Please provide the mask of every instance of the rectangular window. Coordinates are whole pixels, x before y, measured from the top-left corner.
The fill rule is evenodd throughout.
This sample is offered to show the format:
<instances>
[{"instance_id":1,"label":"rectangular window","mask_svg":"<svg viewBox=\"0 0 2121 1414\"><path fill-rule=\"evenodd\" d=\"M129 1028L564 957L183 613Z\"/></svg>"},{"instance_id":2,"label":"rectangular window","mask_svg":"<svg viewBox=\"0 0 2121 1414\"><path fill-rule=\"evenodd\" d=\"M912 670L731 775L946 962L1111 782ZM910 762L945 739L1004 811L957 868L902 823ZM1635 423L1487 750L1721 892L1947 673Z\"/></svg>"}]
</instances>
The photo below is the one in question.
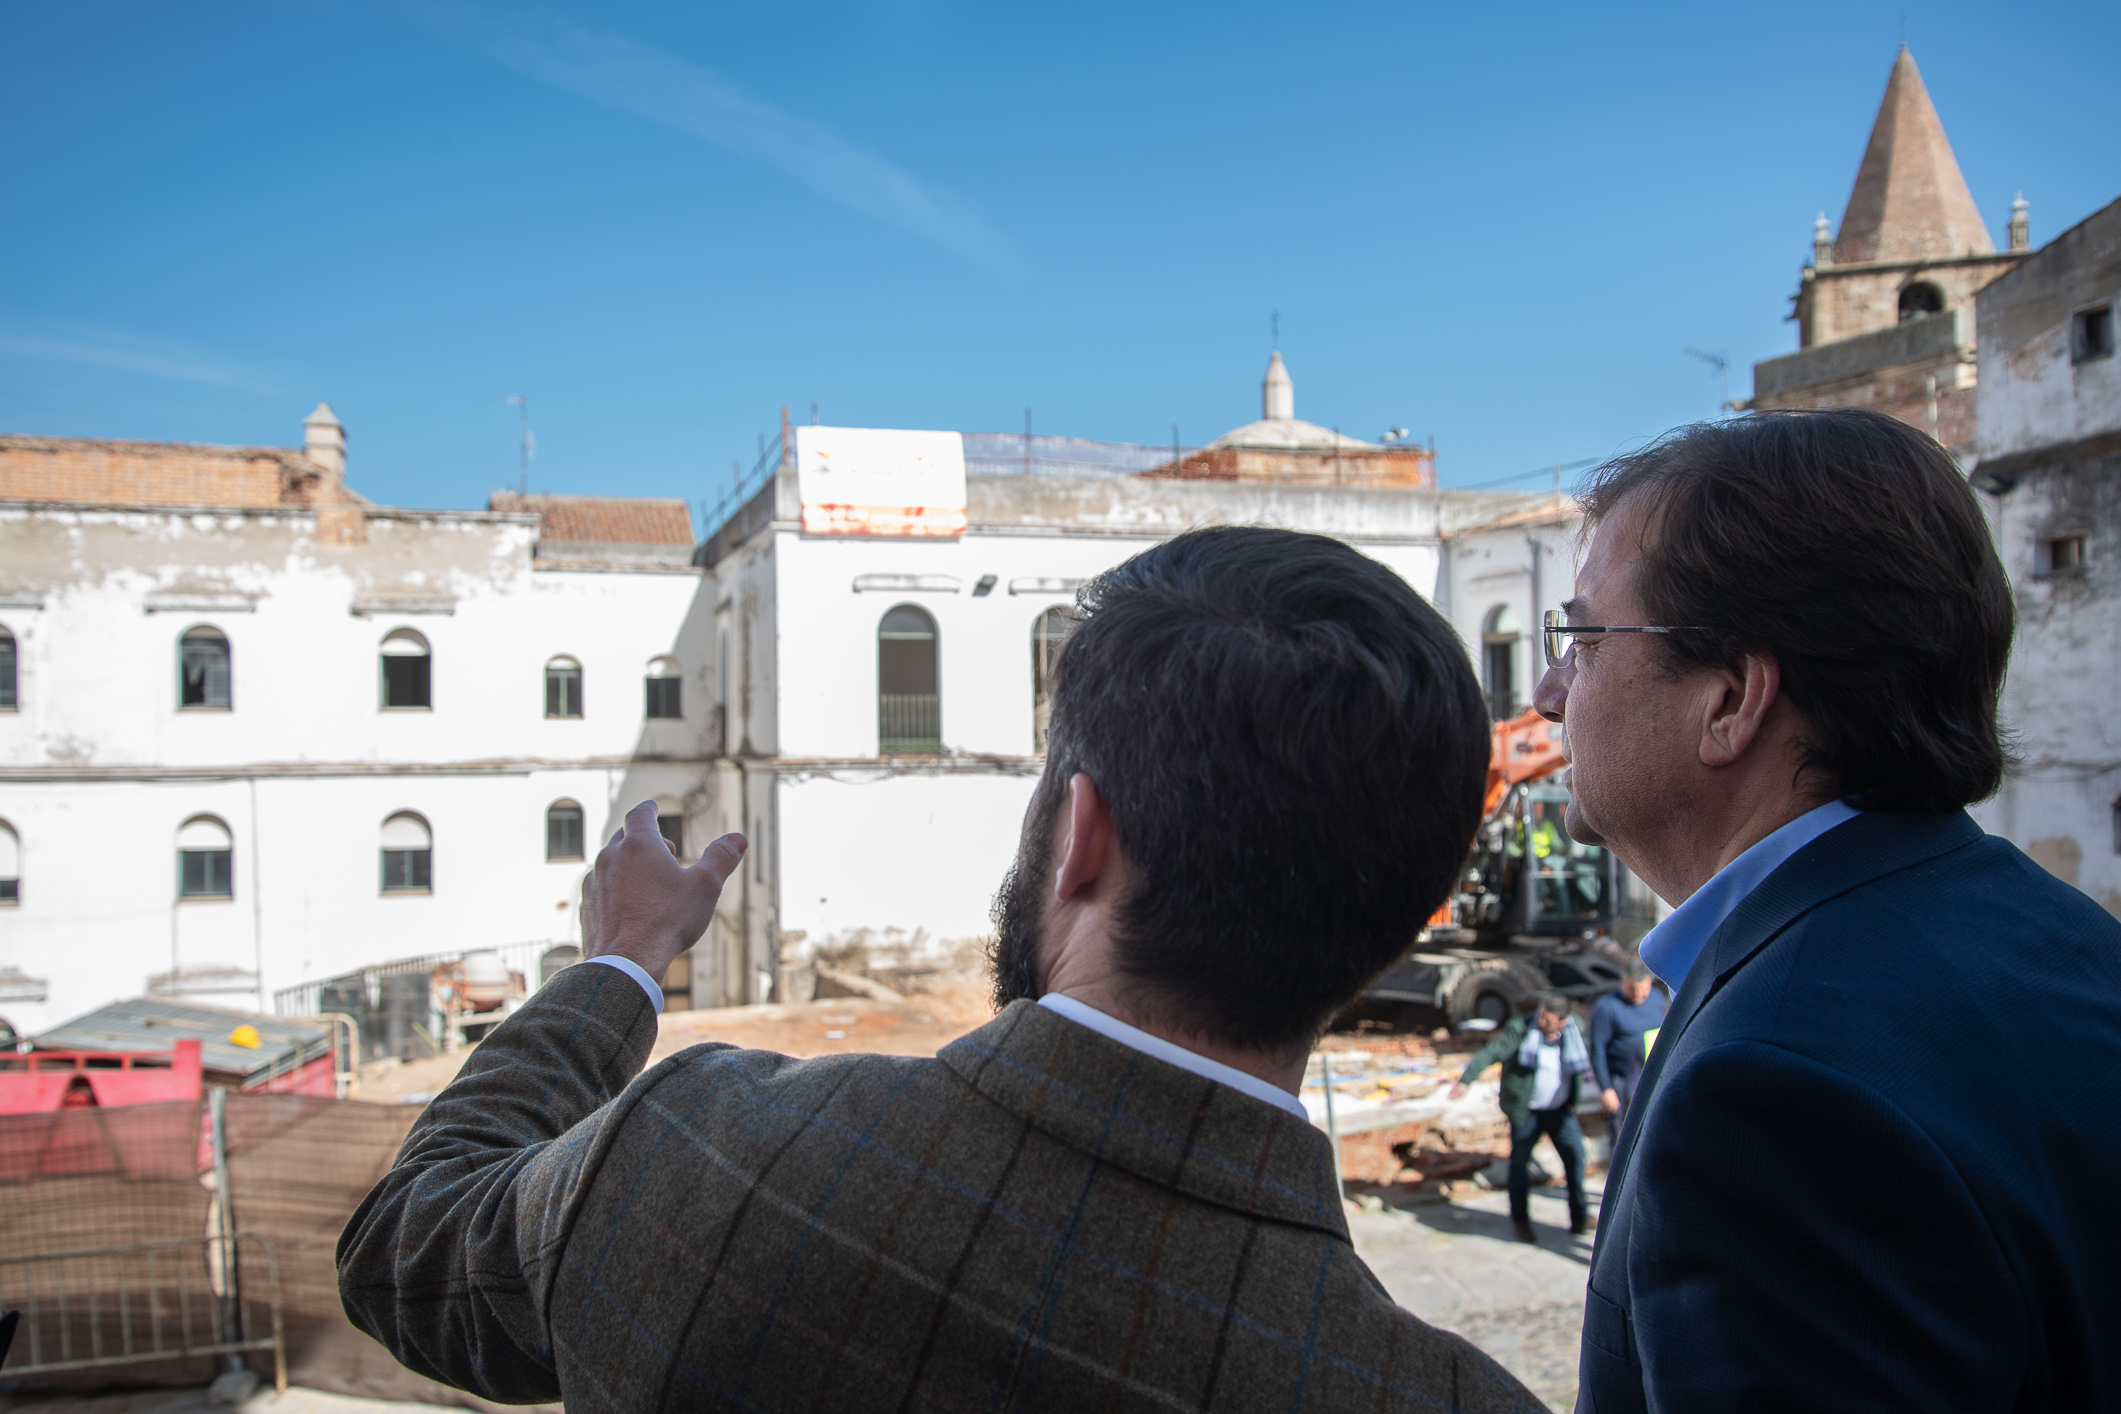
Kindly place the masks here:
<instances>
[{"instance_id":1,"label":"rectangular window","mask_svg":"<svg viewBox=\"0 0 2121 1414\"><path fill-rule=\"evenodd\" d=\"M216 636L187 636L182 645L182 664L180 706L193 709L226 710L231 707L231 679L229 650L226 641Z\"/></svg>"},{"instance_id":2,"label":"rectangular window","mask_svg":"<svg viewBox=\"0 0 2121 1414\"><path fill-rule=\"evenodd\" d=\"M2046 538L2036 546L2035 573L2040 576L2067 573L2083 569L2086 563L2087 540L2083 534Z\"/></svg>"},{"instance_id":3,"label":"rectangular window","mask_svg":"<svg viewBox=\"0 0 2121 1414\"><path fill-rule=\"evenodd\" d=\"M384 708L431 708L430 658L427 654L386 655L382 658L384 682Z\"/></svg>"},{"instance_id":4,"label":"rectangular window","mask_svg":"<svg viewBox=\"0 0 2121 1414\"><path fill-rule=\"evenodd\" d=\"M682 717L681 702L681 679L673 677L651 677L646 679L646 716L650 718L676 719Z\"/></svg>"},{"instance_id":5,"label":"rectangular window","mask_svg":"<svg viewBox=\"0 0 2121 1414\"><path fill-rule=\"evenodd\" d=\"M546 716L554 718L579 718L583 715L582 702L582 670L578 667L553 666L546 670Z\"/></svg>"},{"instance_id":6,"label":"rectangular window","mask_svg":"<svg viewBox=\"0 0 2121 1414\"><path fill-rule=\"evenodd\" d=\"M0 878L0 905L11 905L18 904L20 900L19 891L19 878Z\"/></svg>"},{"instance_id":7,"label":"rectangular window","mask_svg":"<svg viewBox=\"0 0 2121 1414\"><path fill-rule=\"evenodd\" d=\"M2081 311L2072 318L2072 363L2081 363L2109 356L2114 352L2115 344L2113 313L2110 305L2094 309Z\"/></svg>"},{"instance_id":8,"label":"rectangular window","mask_svg":"<svg viewBox=\"0 0 2121 1414\"><path fill-rule=\"evenodd\" d=\"M584 824L582 812L578 806L554 806L548 813L547 861L572 861L584 858Z\"/></svg>"},{"instance_id":9,"label":"rectangular window","mask_svg":"<svg viewBox=\"0 0 2121 1414\"><path fill-rule=\"evenodd\" d=\"M232 898L232 849L185 849L180 851L179 898Z\"/></svg>"},{"instance_id":10,"label":"rectangular window","mask_svg":"<svg viewBox=\"0 0 2121 1414\"><path fill-rule=\"evenodd\" d=\"M17 694L17 647L15 637L0 630L0 710L14 710L18 707Z\"/></svg>"},{"instance_id":11,"label":"rectangular window","mask_svg":"<svg viewBox=\"0 0 2121 1414\"><path fill-rule=\"evenodd\" d=\"M385 849L381 851L382 865L382 891L386 893L395 892L431 892L431 849Z\"/></svg>"},{"instance_id":12,"label":"rectangular window","mask_svg":"<svg viewBox=\"0 0 2121 1414\"><path fill-rule=\"evenodd\" d=\"M684 833L682 817L673 815L659 815L657 821L658 831L670 844L678 856L682 859L684 850Z\"/></svg>"}]
</instances>

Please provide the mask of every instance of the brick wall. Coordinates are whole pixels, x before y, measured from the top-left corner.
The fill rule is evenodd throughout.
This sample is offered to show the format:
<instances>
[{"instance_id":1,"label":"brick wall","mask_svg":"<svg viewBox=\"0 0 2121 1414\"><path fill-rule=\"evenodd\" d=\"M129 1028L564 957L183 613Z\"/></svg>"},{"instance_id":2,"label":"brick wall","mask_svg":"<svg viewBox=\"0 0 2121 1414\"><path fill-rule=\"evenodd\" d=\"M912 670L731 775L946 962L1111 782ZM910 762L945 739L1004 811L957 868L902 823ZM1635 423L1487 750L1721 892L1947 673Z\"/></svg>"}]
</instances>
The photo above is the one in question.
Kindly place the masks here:
<instances>
[{"instance_id":1,"label":"brick wall","mask_svg":"<svg viewBox=\"0 0 2121 1414\"><path fill-rule=\"evenodd\" d=\"M324 474L298 453L269 448L239 448L77 439L54 439L0 436L0 500L158 505L202 505L253 508L308 505L317 497Z\"/></svg>"}]
</instances>

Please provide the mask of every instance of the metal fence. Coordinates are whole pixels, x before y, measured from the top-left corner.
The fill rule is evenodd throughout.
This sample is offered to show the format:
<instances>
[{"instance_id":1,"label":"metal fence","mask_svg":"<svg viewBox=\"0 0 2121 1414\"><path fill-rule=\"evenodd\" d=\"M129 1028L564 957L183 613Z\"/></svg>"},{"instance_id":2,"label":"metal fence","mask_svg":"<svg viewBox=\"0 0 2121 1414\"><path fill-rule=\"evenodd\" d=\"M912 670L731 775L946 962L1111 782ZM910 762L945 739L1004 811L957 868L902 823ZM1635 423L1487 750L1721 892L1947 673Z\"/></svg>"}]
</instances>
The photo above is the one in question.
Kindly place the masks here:
<instances>
[{"instance_id":1,"label":"metal fence","mask_svg":"<svg viewBox=\"0 0 2121 1414\"><path fill-rule=\"evenodd\" d=\"M1132 476L1160 468L1200 450L1178 446L1104 442L1081 438L1013 433L969 433L961 433L967 474L1041 476Z\"/></svg>"},{"instance_id":2,"label":"metal fence","mask_svg":"<svg viewBox=\"0 0 2121 1414\"><path fill-rule=\"evenodd\" d=\"M523 941L392 960L275 991L274 1013L287 1017L344 1016L357 1029L363 1061L393 1056L406 1060L446 1049L449 1017L437 1007L433 982L436 972L476 954L496 954L508 970L523 977L526 992L535 991L554 972L578 959L578 944L571 938Z\"/></svg>"},{"instance_id":3,"label":"metal fence","mask_svg":"<svg viewBox=\"0 0 2121 1414\"><path fill-rule=\"evenodd\" d=\"M972 475L1054 477L1133 476L1157 469L1203 450L1197 447L1109 442L1044 434L961 432L966 472ZM733 466L731 484L714 502L700 502L700 541L707 542L771 481L775 474L793 461L794 451L777 435L763 442L757 459L748 470Z\"/></svg>"},{"instance_id":4,"label":"metal fence","mask_svg":"<svg viewBox=\"0 0 2121 1414\"><path fill-rule=\"evenodd\" d=\"M79 1370L254 1353L271 1353L277 1390L286 1390L286 1359L277 1256L270 1239L242 1232L226 1241L216 1236L121 1244L0 1258L0 1306L23 1312L5 1372L10 1380ZM261 1277L268 1292L263 1300L228 1287L229 1248L253 1288Z\"/></svg>"},{"instance_id":5,"label":"metal fence","mask_svg":"<svg viewBox=\"0 0 2121 1414\"><path fill-rule=\"evenodd\" d=\"M884 693L879 695L880 713L880 749L883 754L935 754L940 752L939 694L900 694Z\"/></svg>"}]
</instances>

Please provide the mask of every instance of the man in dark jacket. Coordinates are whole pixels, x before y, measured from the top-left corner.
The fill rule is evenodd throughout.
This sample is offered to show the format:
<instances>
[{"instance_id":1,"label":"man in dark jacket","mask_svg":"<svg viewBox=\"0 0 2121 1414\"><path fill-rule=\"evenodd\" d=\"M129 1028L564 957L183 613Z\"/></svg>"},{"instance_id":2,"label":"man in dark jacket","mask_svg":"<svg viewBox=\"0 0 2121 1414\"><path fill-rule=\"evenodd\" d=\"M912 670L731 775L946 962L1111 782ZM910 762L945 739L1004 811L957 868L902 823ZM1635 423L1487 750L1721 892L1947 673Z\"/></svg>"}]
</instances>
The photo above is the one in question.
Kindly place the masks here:
<instances>
[{"instance_id":1,"label":"man in dark jacket","mask_svg":"<svg viewBox=\"0 0 2121 1414\"><path fill-rule=\"evenodd\" d=\"M1589 1068L1587 1049L1564 996L1542 995L1534 1013L1518 1016L1507 1023L1474 1055L1449 1093L1457 1100L1490 1065L1502 1065L1499 1104L1511 1126L1508 1190L1516 1236L1523 1241L1537 1241L1529 1213L1529 1164L1532 1151L1541 1135L1549 1136L1561 1160L1567 1185L1572 1234L1583 1234L1594 1225L1589 1217L1583 1183L1584 1139L1575 1115L1582 1078Z\"/></svg>"},{"instance_id":2,"label":"man in dark jacket","mask_svg":"<svg viewBox=\"0 0 2121 1414\"><path fill-rule=\"evenodd\" d=\"M2121 923L1963 813L1998 787L2005 763L1996 710L2012 635L2013 599L1975 493L1936 441L1883 414L1845 411L1770 414L1688 429L1599 473L1584 505L1595 532L1561 623L1549 625L1537 708L1567 729L1572 837L1607 846L1676 910L1642 942L1642 957L1676 991L1615 1147L1587 1284L1579 1411L2121 1411L2121 1235L2102 1176L2121 1171ZM1995 1066L2031 1033L2081 1081L2031 1087Z\"/></svg>"},{"instance_id":3,"label":"man in dark jacket","mask_svg":"<svg viewBox=\"0 0 2121 1414\"><path fill-rule=\"evenodd\" d=\"M1669 1000L1654 989L1652 971L1638 958L1627 961L1618 990L1601 998L1593 1008L1590 1026L1590 1057L1602 1104L1611 1119L1612 1131L1616 1136L1623 1124L1638 1079L1646 1062L1650 1040L1661 1025Z\"/></svg>"}]
</instances>

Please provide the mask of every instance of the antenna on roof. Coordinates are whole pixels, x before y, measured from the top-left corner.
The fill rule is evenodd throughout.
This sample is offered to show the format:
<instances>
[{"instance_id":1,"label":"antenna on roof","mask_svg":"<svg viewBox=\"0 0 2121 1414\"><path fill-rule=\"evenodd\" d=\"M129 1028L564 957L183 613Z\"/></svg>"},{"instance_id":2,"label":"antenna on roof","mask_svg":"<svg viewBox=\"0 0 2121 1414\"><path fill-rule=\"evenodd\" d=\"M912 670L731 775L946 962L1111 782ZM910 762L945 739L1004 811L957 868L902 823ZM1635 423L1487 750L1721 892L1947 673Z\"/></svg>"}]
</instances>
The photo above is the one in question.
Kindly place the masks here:
<instances>
[{"instance_id":1,"label":"antenna on roof","mask_svg":"<svg viewBox=\"0 0 2121 1414\"><path fill-rule=\"evenodd\" d=\"M504 404L519 407L519 496L527 496L528 464L534 452L534 439L528 425L527 398L521 395L512 395L504 399Z\"/></svg>"},{"instance_id":2,"label":"antenna on roof","mask_svg":"<svg viewBox=\"0 0 2121 1414\"><path fill-rule=\"evenodd\" d=\"M1722 378L1723 397L1719 408L1720 412L1732 411L1732 404L1729 397L1728 374L1728 360L1721 355L1704 352L1688 346L1684 351L1687 355L1710 365Z\"/></svg>"},{"instance_id":3,"label":"antenna on roof","mask_svg":"<svg viewBox=\"0 0 2121 1414\"><path fill-rule=\"evenodd\" d=\"M1279 320L1278 309L1272 312L1270 321L1271 333L1271 347L1278 350L1279 342L1278 324Z\"/></svg>"}]
</instances>

